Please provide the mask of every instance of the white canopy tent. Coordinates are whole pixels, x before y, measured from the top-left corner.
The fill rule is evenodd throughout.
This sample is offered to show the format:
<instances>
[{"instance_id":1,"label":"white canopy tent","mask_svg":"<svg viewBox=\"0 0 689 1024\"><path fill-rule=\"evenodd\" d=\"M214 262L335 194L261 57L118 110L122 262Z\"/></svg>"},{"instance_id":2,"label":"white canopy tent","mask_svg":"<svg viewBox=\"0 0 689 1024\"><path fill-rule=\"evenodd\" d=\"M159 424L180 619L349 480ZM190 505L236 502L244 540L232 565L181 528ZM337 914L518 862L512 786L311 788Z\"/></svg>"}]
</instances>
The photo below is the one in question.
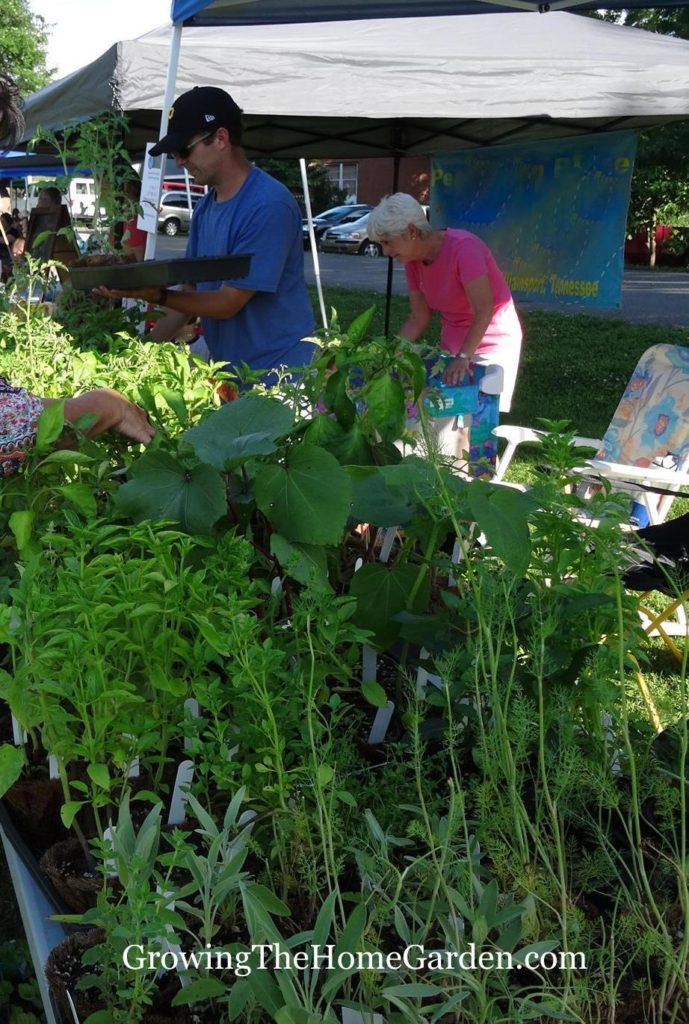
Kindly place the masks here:
<instances>
[{"instance_id":1,"label":"white canopy tent","mask_svg":"<svg viewBox=\"0 0 689 1024\"><path fill-rule=\"evenodd\" d=\"M689 42L565 13L437 17L260 26L199 27L182 33L175 94L200 84L226 87L245 111L247 152L252 156L353 158L378 155L413 154L609 130L641 128L660 121L689 116ZM27 140L39 126L58 130L68 119L86 119L107 108L125 112L130 121L129 151L140 154L146 141L158 137L173 28L169 26L115 45L95 61L29 97L25 106Z\"/></svg>"}]
</instances>

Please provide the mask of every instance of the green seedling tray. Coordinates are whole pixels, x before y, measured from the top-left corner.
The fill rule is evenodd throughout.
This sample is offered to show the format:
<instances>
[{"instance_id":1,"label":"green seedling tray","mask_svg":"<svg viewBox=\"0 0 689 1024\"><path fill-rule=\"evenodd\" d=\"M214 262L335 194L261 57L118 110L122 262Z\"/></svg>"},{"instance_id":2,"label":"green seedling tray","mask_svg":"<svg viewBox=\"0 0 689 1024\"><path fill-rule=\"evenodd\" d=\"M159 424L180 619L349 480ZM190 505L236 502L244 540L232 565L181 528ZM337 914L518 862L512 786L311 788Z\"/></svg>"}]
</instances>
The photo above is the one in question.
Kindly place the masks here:
<instances>
[{"instance_id":1,"label":"green seedling tray","mask_svg":"<svg viewBox=\"0 0 689 1024\"><path fill-rule=\"evenodd\" d=\"M72 286L79 289L89 289L101 286L116 289L140 289L188 283L222 280L232 281L246 277L250 270L251 254L219 257L203 257L192 259L182 258L166 260L153 260L118 265L70 268L70 279Z\"/></svg>"}]
</instances>

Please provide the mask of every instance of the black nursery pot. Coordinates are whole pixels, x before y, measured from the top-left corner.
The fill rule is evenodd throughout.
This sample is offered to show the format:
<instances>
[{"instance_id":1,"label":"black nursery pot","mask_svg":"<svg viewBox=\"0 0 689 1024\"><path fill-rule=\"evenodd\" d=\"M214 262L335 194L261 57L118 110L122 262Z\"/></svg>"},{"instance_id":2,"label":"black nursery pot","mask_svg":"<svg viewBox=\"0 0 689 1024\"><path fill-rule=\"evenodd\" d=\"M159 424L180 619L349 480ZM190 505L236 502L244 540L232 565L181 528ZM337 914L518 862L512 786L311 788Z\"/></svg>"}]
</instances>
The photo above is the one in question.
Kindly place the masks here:
<instances>
[{"instance_id":1,"label":"black nursery pot","mask_svg":"<svg viewBox=\"0 0 689 1024\"><path fill-rule=\"evenodd\" d=\"M94 989L82 991L77 988L77 982L83 974L82 956L86 950L102 941L104 933L99 928L73 933L53 948L47 960L44 972L53 996L65 1023L73 1024L74 1019L67 995L68 991L74 1005L74 1008L80 1020L85 1020L90 1014L106 1008L100 998L100 994Z\"/></svg>"},{"instance_id":2,"label":"black nursery pot","mask_svg":"<svg viewBox=\"0 0 689 1024\"><path fill-rule=\"evenodd\" d=\"M61 1015L61 1024L73 1024L74 1018L67 995L71 998L79 1020L84 1021L91 1014L107 1008L99 991L95 988L80 990L77 986L79 979L88 971L93 971L92 967L85 968L82 963L82 956L87 950L103 941L104 933L101 928L77 932L67 937L53 949L46 963L45 972L55 1003ZM211 1007L196 1006L193 1018L188 1007L173 1008L170 1003L179 990L179 979L168 975L161 979L159 990L154 996L152 1006L145 1009L141 1024L217 1024L217 1016Z\"/></svg>"},{"instance_id":3,"label":"black nursery pot","mask_svg":"<svg viewBox=\"0 0 689 1024\"><path fill-rule=\"evenodd\" d=\"M18 780L6 792L3 799L13 823L26 843L38 856L51 845L66 837L67 832L62 823L60 812L64 799L61 783L58 779L25 777Z\"/></svg>"},{"instance_id":4,"label":"black nursery pot","mask_svg":"<svg viewBox=\"0 0 689 1024\"><path fill-rule=\"evenodd\" d=\"M97 896L104 886L103 878L93 866L89 863L79 840L72 838L54 844L40 857L39 866L48 878L56 892L66 906L76 913L83 913L96 904Z\"/></svg>"}]
</instances>

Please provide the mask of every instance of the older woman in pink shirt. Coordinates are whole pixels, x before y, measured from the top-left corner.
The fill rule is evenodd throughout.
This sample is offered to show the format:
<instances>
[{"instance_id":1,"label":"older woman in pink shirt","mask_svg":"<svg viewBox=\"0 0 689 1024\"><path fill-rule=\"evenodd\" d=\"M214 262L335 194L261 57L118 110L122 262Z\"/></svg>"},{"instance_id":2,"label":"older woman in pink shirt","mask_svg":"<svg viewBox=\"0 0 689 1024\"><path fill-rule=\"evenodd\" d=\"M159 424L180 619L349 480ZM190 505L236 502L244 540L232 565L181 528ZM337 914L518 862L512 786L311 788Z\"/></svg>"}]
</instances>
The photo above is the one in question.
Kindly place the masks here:
<instances>
[{"instance_id":1,"label":"older woman in pink shirt","mask_svg":"<svg viewBox=\"0 0 689 1024\"><path fill-rule=\"evenodd\" d=\"M470 375L473 368L492 364L502 368L503 380L499 403L500 411L509 411L516 378L521 348L522 330L509 288L488 246L474 234L460 229L432 229L420 204L410 195L397 193L385 198L371 213L368 220L368 236L382 245L384 253L404 263L409 288L410 312L398 334L412 341L418 340L427 328L434 311L441 315L441 347L453 357L446 365L443 376L445 383L458 386ZM483 453L470 444L470 427L465 418L453 416L433 420L440 450L462 467L469 451L472 463Z\"/></svg>"}]
</instances>

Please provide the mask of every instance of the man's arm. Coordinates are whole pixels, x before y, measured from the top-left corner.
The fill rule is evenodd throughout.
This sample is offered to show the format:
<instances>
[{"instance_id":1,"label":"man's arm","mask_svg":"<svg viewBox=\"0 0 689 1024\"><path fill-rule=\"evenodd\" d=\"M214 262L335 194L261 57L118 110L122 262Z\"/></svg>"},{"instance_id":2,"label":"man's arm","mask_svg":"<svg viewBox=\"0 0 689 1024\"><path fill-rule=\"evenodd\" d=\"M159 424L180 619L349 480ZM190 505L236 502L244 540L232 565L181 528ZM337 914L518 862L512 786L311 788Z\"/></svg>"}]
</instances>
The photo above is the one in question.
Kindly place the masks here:
<instances>
[{"instance_id":1,"label":"man's arm","mask_svg":"<svg viewBox=\"0 0 689 1024\"><path fill-rule=\"evenodd\" d=\"M108 289L104 287L94 288L94 294L108 298L130 298L139 299L148 303L161 306L177 313L183 314L185 318L203 316L221 319L229 319L236 315L256 293L251 290L242 289L229 285L223 285L218 289L207 291L180 291L163 288L150 288L135 290Z\"/></svg>"},{"instance_id":2,"label":"man's arm","mask_svg":"<svg viewBox=\"0 0 689 1024\"><path fill-rule=\"evenodd\" d=\"M175 339L189 321L189 317L182 313L171 311L156 321L153 327L146 337L155 341L170 341Z\"/></svg>"},{"instance_id":3,"label":"man's arm","mask_svg":"<svg viewBox=\"0 0 689 1024\"><path fill-rule=\"evenodd\" d=\"M155 341L170 341L175 340L191 319L183 313L169 310L166 314L158 319L146 337ZM194 290L194 286L190 284L183 284L179 290L189 292Z\"/></svg>"},{"instance_id":4,"label":"man's arm","mask_svg":"<svg viewBox=\"0 0 689 1024\"><path fill-rule=\"evenodd\" d=\"M165 308L169 312L156 322L149 335L151 339L158 341L173 340L184 327L190 319L200 316L207 316L222 319L229 319L241 310L256 292L251 290L239 289L229 285L224 285L219 289L211 291L197 291L190 286L186 286L181 290L172 290L164 288L150 288L135 290L108 289L104 287L94 289L93 294L108 298L132 298Z\"/></svg>"}]
</instances>

